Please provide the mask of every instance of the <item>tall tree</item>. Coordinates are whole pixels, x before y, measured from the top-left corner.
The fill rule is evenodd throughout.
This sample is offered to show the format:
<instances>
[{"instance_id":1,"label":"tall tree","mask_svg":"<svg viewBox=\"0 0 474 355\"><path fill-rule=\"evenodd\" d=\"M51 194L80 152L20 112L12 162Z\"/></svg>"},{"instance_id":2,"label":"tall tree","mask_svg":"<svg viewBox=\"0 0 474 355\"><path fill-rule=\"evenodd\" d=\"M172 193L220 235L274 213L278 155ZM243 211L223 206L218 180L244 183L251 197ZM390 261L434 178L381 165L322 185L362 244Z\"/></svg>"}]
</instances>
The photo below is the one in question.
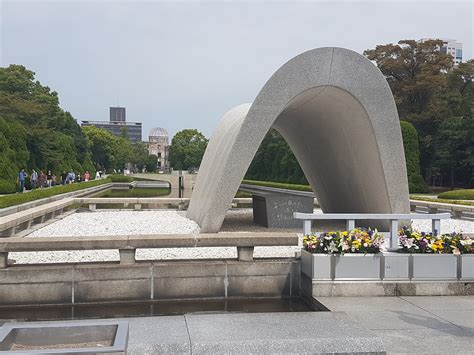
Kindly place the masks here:
<instances>
[{"instance_id":1,"label":"tall tree","mask_svg":"<svg viewBox=\"0 0 474 355\"><path fill-rule=\"evenodd\" d=\"M185 129L175 134L170 145L169 160L171 167L178 170L187 170L197 168L199 167L206 148L208 141L204 135L195 129Z\"/></svg>"},{"instance_id":2,"label":"tall tree","mask_svg":"<svg viewBox=\"0 0 474 355\"><path fill-rule=\"evenodd\" d=\"M392 90L401 119L413 123L418 132L420 144L421 172L427 182L431 182L435 176L445 175L450 168L459 157L447 159L447 149L464 149L458 144L454 144L457 134L445 134L448 126L452 131L459 123L469 125L469 121L472 117L472 61L453 68L453 57L440 51L443 41L439 40L418 41L412 40L404 40L395 44L378 45L375 49L364 51L367 58L374 61L385 76ZM469 179L465 176L464 180L448 179L451 185L466 184ZM455 117L464 119L454 125ZM455 176L454 171L449 171L450 176ZM466 156L465 152L460 156ZM444 158L440 159L440 153Z\"/></svg>"},{"instance_id":3,"label":"tall tree","mask_svg":"<svg viewBox=\"0 0 474 355\"><path fill-rule=\"evenodd\" d=\"M87 148L86 139L80 127L71 115L60 108L58 94L35 80L35 73L20 65L11 65L6 68L0 68L0 163L10 168L0 169L0 180L8 181L14 183L18 169L23 168L28 170L32 168L43 169L49 169L57 173L63 169L72 169L80 171L91 166L90 155Z\"/></svg>"}]
</instances>

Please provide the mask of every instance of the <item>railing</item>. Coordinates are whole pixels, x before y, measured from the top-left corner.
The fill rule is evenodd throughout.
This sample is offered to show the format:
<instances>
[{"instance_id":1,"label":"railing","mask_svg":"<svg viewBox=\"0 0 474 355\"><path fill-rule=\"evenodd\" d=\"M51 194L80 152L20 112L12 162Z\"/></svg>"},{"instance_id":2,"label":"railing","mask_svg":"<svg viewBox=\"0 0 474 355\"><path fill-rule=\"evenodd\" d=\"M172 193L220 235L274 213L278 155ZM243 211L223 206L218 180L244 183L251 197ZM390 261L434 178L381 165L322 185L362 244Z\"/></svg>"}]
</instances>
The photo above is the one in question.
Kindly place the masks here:
<instances>
[{"instance_id":1,"label":"railing","mask_svg":"<svg viewBox=\"0 0 474 355\"><path fill-rule=\"evenodd\" d=\"M23 238L13 237L0 239L0 268L6 268L8 264L8 252L46 251L118 249L121 264L135 264L135 250L141 248L185 248L208 247L236 247L239 261L253 261L254 246L298 246L298 237L296 233L260 233L256 234L246 233L210 233L208 234L173 234L139 235L98 236L90 237L51 237Z\"/></svg>"},{"instance_id":2,"label":"railing","mask_svg":"<svg viewBox=\"0 0 474 355\"><path fill-rule=\"evenodd\" d=\"M434 236L440 233L440 224L441 219L450 219L450 213L430 214L312 214L295 212L293 218L303 220L303 235L311 235L312 223L313 220L345 220L347 230L351 230L355 228L355 222L358 220L381 220L390 221L390 227L389 231L390 235L390 249L394 250L398 249L398 242L399 220L428 219L432 220L432 232Z\"/></svg>"}]
</instances>

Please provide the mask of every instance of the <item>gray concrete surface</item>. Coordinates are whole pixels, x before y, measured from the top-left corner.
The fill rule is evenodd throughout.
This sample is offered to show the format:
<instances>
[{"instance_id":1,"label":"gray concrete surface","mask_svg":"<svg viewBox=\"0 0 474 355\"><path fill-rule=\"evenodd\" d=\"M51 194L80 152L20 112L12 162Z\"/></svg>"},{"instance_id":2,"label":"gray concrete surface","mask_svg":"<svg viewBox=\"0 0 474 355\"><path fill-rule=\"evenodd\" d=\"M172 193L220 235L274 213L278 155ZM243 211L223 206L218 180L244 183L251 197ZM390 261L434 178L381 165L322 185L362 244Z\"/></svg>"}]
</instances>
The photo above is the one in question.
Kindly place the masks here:
<instances>
[{"instance_id":1,"label":"gray concrete surface","mask_svg":"<svg viewBox=\"0 0 474 355\"><path fill-rule=\"evenodd\" d=\"M417 297L320 297L316 298L333 312L314 312L247 314L213 314L135 318L127 318L130 323L129 354L154 354L158 353L175 354L208 353L315 353L319 350L331 351L356 351L362 347L365 352L380 348L380 340L387 354L474 354L474 296L433 296Z\"/></svg>"},{"instance_id":2,"label":"gray concrete surface","mask_svg":"<svg viewBox=\"0 0 474 355\"><path fill-rule=\"evenodd\" d=\"M175 353L184 354L216 354L231 353L235 354L260 353L363 353L367 352L376 353L383 353L383 345L379 337L374 333L369 331L356 322L350 319L342 312L299 312L295 313L233 314L197 314L181 316L141 318L130 318L129 354Z\"/></svg>"},{"instance_id":3,"label":"gray concrete surface","mask_svg":"<svg viewBox=\"0 0 474 355\"><path fill-rule=\"evenodd\" d=\"M410 354L415 353L438 354L474 354L474 296L425 296L408 297L317 297L316 299L332 311L343 312L351 319L359 322L382 338L386 351L393 354L399 353Z\"/></svg>"},{"instance_id":4,"label":"gray concrete surface","mask_svg":"<svg viewBox=\"0 0 474 355\"><path fill-rule=\"evenodd\" d=\"M198 222L204 232L214 232L219 230L245 173L266 133L273 127L281 133L291 147L316 195L324 212L369 213L409 213L408 185L402 139L397 111L391 91L382 73L363 56L344 48L318 48L301 54L290 60L274 73L252 103L238 106L226 113L211 137L202 161L188 211L188 217Z\"/></svg>"}]
</instances>

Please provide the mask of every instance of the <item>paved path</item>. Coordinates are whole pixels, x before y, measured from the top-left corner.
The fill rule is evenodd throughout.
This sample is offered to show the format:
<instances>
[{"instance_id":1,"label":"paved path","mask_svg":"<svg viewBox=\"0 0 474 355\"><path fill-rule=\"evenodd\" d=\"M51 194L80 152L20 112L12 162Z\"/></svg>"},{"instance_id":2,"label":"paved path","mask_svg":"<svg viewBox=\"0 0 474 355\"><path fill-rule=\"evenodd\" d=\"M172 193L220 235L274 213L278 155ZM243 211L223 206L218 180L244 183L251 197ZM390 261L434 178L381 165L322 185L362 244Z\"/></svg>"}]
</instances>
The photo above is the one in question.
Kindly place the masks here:
<instances>
[{"instance_id":1,"label":"paved path","mask_svg":"<svg viewBox=\"0 0 474 355\"><path fill-rule=\"evenodd\" d=\"M429 297L414 296L410 297L320 297L316 298L332 311L338 311L345 312L349 317L365 326L382 338L387 353L470 354L474 354L474 296L453 296Z\"/></svg>"}]
</instances>

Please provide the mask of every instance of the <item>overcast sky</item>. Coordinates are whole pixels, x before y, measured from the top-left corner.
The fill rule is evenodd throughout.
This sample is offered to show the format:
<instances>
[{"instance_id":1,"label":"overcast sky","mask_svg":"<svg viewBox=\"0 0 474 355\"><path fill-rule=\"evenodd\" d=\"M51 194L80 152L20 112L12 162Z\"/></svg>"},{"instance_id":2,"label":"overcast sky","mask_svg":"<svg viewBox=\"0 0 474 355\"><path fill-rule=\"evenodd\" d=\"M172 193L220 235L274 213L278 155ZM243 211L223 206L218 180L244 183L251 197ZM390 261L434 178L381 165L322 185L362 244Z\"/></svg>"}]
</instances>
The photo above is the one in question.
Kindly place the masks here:
<instances>
[{"instance_id":1,"label":"overcast sky","mask_svg":"<svg viewBox=\"0 0 474 355\"><path fill-rule=\"evenodd\" d=\"M473 1L455 2L409 1L387 2L334 1L328 2L261 1L257 2L131 1L41 1L0 0L0 65L21 64L34 71L38 80L59 93L61 107L70 112L78 120L109 120L109 106L125 106L127 110L127 121L143 122L143 139L147 140L149 129L157 126L167 128L171 136L183 128L197 128L209 137L219 120L226 111L239 104L252 101L273 72L294 56L309 49L325 46L345 47L360 52L378 44L395 43L401 39L417 39L426 37L453 38L463 43L464 59L473 58Z\"/></svg>"}]
</instances>

